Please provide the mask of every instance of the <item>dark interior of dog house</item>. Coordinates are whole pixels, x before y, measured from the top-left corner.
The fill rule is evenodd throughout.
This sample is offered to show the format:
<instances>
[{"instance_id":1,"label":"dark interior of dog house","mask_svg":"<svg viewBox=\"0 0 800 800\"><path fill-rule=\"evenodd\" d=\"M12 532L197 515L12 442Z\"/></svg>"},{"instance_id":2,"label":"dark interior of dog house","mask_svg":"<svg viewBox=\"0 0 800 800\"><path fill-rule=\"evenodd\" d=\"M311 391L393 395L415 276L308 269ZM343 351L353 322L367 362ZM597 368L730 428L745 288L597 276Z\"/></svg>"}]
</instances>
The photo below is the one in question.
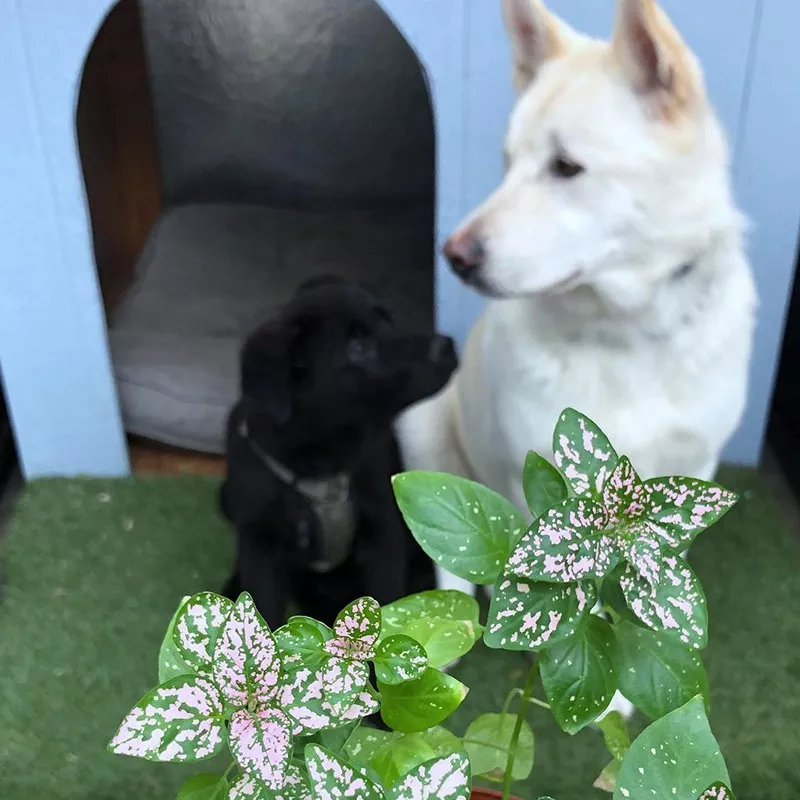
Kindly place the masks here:
<instances>
[{"instance_id":1,"label":"dark interior of dog house","mask_svg":"<svg viewBox=\"0 0 800 800\"><path fill-rule=\"evenodd\" d=\"M425 75L410 46L373 0L121 0L105 21L86 59L77 112L78 138L91 216L95 255L107 318L112 358L134 465L153 466L168 448L206 456L212 465L223 448L225 418L238 389L238 352L243 338L287 299L304 279L329 272L361 280L393 308L401 324L423 331L433 327L434 128Z\"/></svg>"},{"instance_id":2,"label":"dark interior of dog house","mask_svg":"<svg viewBox=\"0 0 800 800\"><path fill-rule=\"evenodd\" d=\"M0 376L0 499L3 495L3 491L11 476L17 461L15 447L5 398L5 394L1 374Z\"/></svg>"},{"instance_id":3,"label":"dark interior of dog house","mask_svg":"<svg viewBox=\"0 0 800 800\"><path fill-rule=\"evenodd\" d=\"M770 449L777 459L796 496L800 497L800 255L793 288L789 301L789 308L784 335L783 347L779 364L768 431L768 440Z\"/></svg>"}]
</instances>

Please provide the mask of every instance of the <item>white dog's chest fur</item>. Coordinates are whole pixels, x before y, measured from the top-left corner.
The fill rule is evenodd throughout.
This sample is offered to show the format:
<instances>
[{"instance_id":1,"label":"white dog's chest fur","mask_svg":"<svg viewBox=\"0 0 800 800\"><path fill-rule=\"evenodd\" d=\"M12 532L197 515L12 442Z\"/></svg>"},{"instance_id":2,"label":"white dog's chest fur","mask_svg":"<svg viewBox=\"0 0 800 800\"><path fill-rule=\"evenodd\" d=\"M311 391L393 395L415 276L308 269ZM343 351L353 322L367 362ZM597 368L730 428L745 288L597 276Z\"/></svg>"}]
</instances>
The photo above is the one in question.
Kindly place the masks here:
<instances>
[{"instance_id":1,"label":"white dog's chest fur","mask_svg":"<svg viewBox=\"0 0 800 800\"><path fill-rule=\"evenodd\" d=\"M708 304L687 316L684 302L675 303L681 310L675 318L658 320L638 333L633 329L611 338L601 326L586 325L586 330L577 334L550 301L526 299L492 303L471 335L460 372L451 389L458 435L473 477L524 507L520 476L527 452L531 449L552 460L552 432L561 410L573 406L599 423L621 452L627 455L643 477L671 474L684 474L711 479L723 445L737 425L745 403L753 308L752 293L745 269L739 279L734 268L708 296ZM699 287L687 285L686 291L696 292ZM669 301L660 308L669 311Z\"/></svg>"}]
</instances>

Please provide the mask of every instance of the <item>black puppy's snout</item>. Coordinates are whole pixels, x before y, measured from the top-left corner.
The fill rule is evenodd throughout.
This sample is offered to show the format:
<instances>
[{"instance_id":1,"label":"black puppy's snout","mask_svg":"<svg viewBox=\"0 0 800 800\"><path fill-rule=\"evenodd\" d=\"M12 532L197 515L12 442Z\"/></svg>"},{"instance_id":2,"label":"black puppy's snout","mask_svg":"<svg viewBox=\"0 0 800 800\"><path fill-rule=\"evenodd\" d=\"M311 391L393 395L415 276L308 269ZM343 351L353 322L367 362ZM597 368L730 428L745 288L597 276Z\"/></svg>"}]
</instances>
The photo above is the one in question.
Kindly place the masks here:
<instances>
[{"instance_id":1,"label":"black puppy's snout","mask_svg":"<svg viewBox=\"0 0 800 800\"><path fill-rule=\"evenodd\" d=\"M446 360L451 360L455 354L455 349L453 341L450 337L444 336L435 336L431 341L429 348L428 358L433 362L440 362Z\"/></svg>"}]
</instances>

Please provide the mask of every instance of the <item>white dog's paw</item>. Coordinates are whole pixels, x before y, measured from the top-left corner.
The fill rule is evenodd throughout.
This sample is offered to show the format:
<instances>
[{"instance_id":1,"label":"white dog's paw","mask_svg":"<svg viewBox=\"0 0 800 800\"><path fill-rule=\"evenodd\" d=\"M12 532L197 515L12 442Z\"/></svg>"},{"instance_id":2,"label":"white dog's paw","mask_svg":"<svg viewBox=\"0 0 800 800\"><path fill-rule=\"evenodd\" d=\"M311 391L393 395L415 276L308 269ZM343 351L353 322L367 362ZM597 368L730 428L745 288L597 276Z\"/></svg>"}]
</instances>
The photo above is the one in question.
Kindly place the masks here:
<instances>
[{"instance_id":1,"label":"white dog's paw","mask_svg":"<svg viewBox=\"0 0 800 800\"><path fill-rule=\"evenodd\" d=\"M598 717L598 721L602 720L611 713L615 711L619 713L626 720L630 719L635 710L635 706L618 691L617 691L607 709Z\"/></svg>"},{"instance_id":2,"label":"white dog's paw","mask_svg":"<svg viewBox=\"0 0 800 800\"><path fill-rule=\"evenodd\" d=\"M460 591L471 596L475 596L476 592L475 585L446 571L437 565L436 570L437 588L441 590L455 590Z\"/></svg>"}]
</instances>

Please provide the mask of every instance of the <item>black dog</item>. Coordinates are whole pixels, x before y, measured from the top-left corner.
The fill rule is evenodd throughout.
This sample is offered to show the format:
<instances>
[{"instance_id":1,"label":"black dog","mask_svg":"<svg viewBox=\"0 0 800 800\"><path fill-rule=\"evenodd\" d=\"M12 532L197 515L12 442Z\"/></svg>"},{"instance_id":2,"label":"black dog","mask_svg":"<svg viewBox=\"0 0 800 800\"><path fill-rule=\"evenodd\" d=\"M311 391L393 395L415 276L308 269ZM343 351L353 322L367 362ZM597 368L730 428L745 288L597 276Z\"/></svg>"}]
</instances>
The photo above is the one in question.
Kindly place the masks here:
<instances>
[{"instance_id":1,"label":"black dog","mask_svg":"<svg viewBox=\"0 0 800 800\"><path fill-rule=\"evenodd\" d=\"M302 613L330 624L338 611L358 596L370 595L384 605L410 593L435 587L433 565L413 540L395 504L390 478L402 469L392 426L397 415L410 405L440 391L458 365L453 344L448 337L403 335L395 330L389 312L363 288L334 278L322 278L306 283L282 312L252 335L243 348L241 360L241 398L231 414L228 429L228 473L220 494L223 513L235 526L239 537L236 570L224 592L231 598L247 590L270 626L283 624L290 599Z\"/></svg>"}]
</instances>

